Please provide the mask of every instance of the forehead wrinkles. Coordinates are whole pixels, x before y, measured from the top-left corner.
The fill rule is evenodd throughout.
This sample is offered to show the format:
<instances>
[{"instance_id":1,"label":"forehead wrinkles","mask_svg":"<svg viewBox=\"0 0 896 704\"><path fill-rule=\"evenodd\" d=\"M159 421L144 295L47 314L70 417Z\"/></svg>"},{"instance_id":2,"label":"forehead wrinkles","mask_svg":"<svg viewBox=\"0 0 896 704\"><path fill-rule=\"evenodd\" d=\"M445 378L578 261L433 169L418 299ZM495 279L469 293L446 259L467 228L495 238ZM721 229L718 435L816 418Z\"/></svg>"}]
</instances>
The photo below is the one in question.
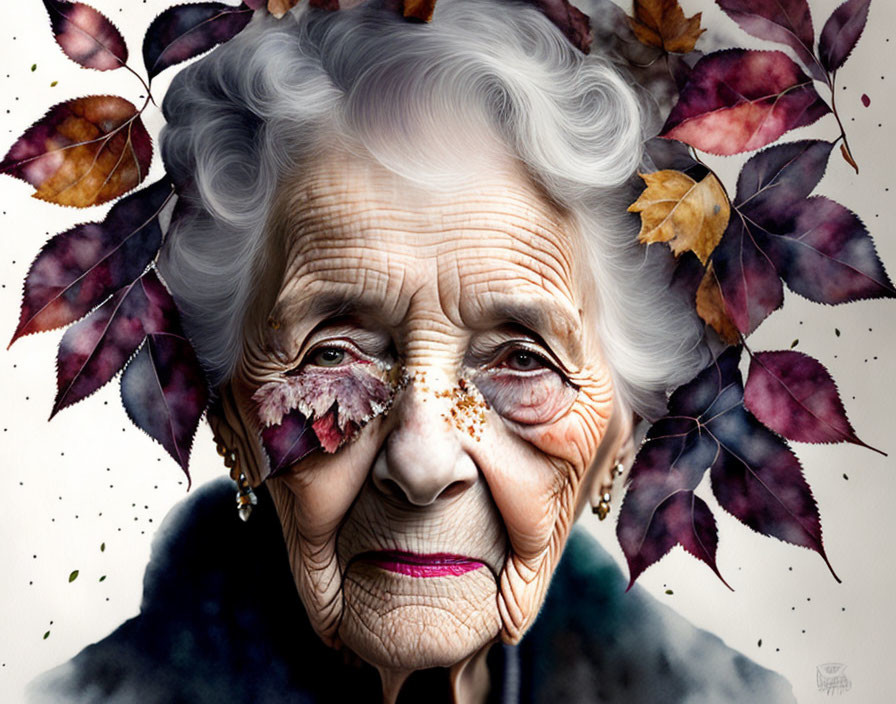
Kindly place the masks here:
<instances>
[{"instance_id":1,"label":"forehead wrinkles","mask_svg":"<svg viewBox=\"0 0 896 704\"><path fill-rule=\"evenodd\" d=\"M511 292L522 284L534 295L540 291L573 305L579 297L574 289L574 248L565 217L519 172L505 174L455 193L427 192L376 165L341 160L303 176L284 201L282 244L287 263L280 299L303 299L333 287L381 299L388 313L402 317L417 290L438 283L438 296L445 313L459 326L469 318L479 318L488 293Z\"/></svg>"}]
</instances>

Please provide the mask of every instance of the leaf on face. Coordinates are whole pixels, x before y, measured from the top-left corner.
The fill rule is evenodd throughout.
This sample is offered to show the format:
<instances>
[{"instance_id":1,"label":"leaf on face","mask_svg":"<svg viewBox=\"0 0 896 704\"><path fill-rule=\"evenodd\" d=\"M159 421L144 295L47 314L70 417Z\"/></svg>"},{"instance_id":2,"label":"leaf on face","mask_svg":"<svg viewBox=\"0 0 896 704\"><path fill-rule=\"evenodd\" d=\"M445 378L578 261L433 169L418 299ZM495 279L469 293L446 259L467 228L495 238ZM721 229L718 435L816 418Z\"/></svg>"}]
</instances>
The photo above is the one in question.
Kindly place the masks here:
<instances>
[{"instance_id":1,"label":"leaf on face","mask_svg":"<svg viewBox=\"0 0 896 704\"><path fill-rule=\"evenodd\" d=\"M149 271L139 279L120 291L88 316L67 330L60 343L57 355L57 393L51 416L91 394L106 383L121 370L149 333L160 333L177 329L176 310L167 306L170 296L153 271Z\"/></svg>"},{"instance_id":2,"label":"leaf on face","mask_svg":"<svg viewBox=\"0 0 896 704\"><path fill-rule=\"evenodd\" d=\"M630 569L630 583L678 543L715 570L716 532L709 508L692 493L709 469L715 494L724 509L758 532L816 550L827 561L821 539L820 523L813 496L801 473L799 464L785 443L751 416L743 406L743 387L738 365L742 351L739 346L727 349L692 381L677 389L670 399L668 416L653 424L629 474L629 487L620 511L617 534Z\"/></svg>"},{"instance_id":3,"label":"leaf on face","mask_svg":"<svg viewBox=\"0 0 896 704\"><path fill-rule=\"evenodd\" d=\"M630 18L631 27L638 40L647 45L656 47L672 53L687 53L693 50L697 40L705 30L700 28L702 12L688 18L686 17L678 0L634 0L634 18Z\"/></svg>"},{"instance_id":4,"label":"leaf on face","mask_svg":"<svg viewBox=\"0 0 896 704\"><path fill-rule=\"evenodd\" d=\"M822 81L826 79L824 71L818 64L813 52L814 42L814 29L809 6L806 0L717 0L718 6L739 24L742 29L758 38L784 44L792 48L800 60L815 78Z\"/></svg>"},{"instance_id":5,"label":"leaf on face","mask_svg":"<svg viewBox=\"0 0 896 704\"><path fill-rule=\"evenodd\" d=\"M59 103L22 135L10 149L0 166L0 173L7 173L36 187L34 197L61 205L84 207L100 204L120 196L142 183L148 172L152 154L152 143L134 105L128 101L114 96L92 96Z\"/></svg>"},{"instance_id":6,"label":"leaf on face","mask_svg":"<svg viewBox=\"0 0 896 704\"><path fill-rule=\"evenodd\" d=\"M33 263L26 279L19 323L10 344L20 337L31 333L53 329L76 321L102 302L115 291L129 284L139 277L154 258L161 244L162 234L157 217L172 194L170 182L165 178L151 186L122 200L111 209L103 222L82 224L52 238L44 247Z\"/></svg>"},{"instance_id":7,"label":"leaf on face","mask_svg":"<svg viewBox=\"0 0 896 704\"><path fill-rule=\"evenodd\" d=\"M143 58L150 80L167 68L202 54L239 33L251 19L253 11L250 7L242 6L235 7L216 2L203 2L174 6L164 11L150 24L145 36L143 46Z\"/></svg>"},{"instance_id":8,"label":"leaf on face","mask_svg":"<svg viewBox=\"0 0 896 704\"><path fill-rule=\"evenodd\" d=\"M268 12L277 18L281 18L298 3L299 0L268 0L267 5Z\"/></svg>"},{"instance_id":9,"label":"leaf on face","mask_svg":"<svg viewBox=\"0 0 896 704\"><path fill-rule=\"evenodd\" d=\"M640 175L648 186L635 203L629 207L629 211L641 213L642 226L638 239L642 243L667 242L676 256L686 251L693 251L704 264L720 240L727 226L730 214L729 202L721 185L713 174L708 174L699 182L680 172L671 169L658 172Z\"/></svg>"},{"instance_id":10,"label":"leaf on face","mask_svg":"<svg viewBox=\"0 0 896 704\"><path fill-rule=\"evenodd\" d=\"M190 342L179 334L157 333L148 336L143 346L124 371L121 381L121 395L123 404L132 422L161 444L189 476L188 467L192 442L200 419L208 402L207 383Z\"/></svg>"},{"instance_id":11,"label":"leaf on face","mask_svg":"<svg viewBox=\"0 0 896 704\"><path fill-rule=\"evenodd\" d=\"M816 91L810 78L783 52L732 49L709 54L699 61L663 129L661 136L676 139L713 154L729 155L758 149L776 140L789 130L810 124L831 111Z\"/></svg>"},{"instance_id":12,"label":"leaf on face","mask_svg":"<svg viewBox=\"0 0 896 704\"><path fill-rule=\"evenodd\" d=\"M302 414L297 410L290 413L283 418L280 424L268 427L263 430L261 436L263 446L267 452L270 464L270 472L266 478L275 476L320 447L319 441L312 427L312 423Z\"/></svg>"},{"instance_id":13,"label":"leaf on face","mask_svg":"<svg viewBox=\"0 0 896 704\"><path fill-rule=\"evenodd\" d=\"M739 340L739 332L737 328L728 316L717 278L716 278L711 261L697 290L696 297L696 310L701 319L713 328L722 340L728 344L736 344Z\"/></svg>"},{"instance_id":14,"label":"leaf on face","mask_svg":"<svg viewBox=\"0 0 896 704\"><path fill-rule=\"evenodd\" d=\"M83 3L66 0L43 0L49 15L55 39L66 55L81 66L98 70L111 70L119 68L127 62L128 52L125 41L119 31L109 19L92 7Z\"/></svg>"},{"instance_id":15,"label":"leaf on face","mask_svg":"<svg viewBox=\"0 0 896 704\"><path fill-rule=\"evenodd\" d=\"M744 393L745 406L762 423L782 436L795 441L813 443L828 443L849 442L867 447L856 435L848 419L834 381L822 364L808 355L794 351L758 352L752 355L749 374Z\"/></svg>"},{"instance_id":16,"label":"leaf on face","mask_svg":"<svg viewBox=\"0 0 896 704\"><path fill-rule=\"evenodd\" d=\"M866 24L871 0L847 0L836 9L824 26L819 41L819 57L823 66L830 72L836 71L845 63L861 36Z\"/></svg>"},{"instance_id":17,"label":"leaf on face","mask_svg":"<svg viewBox=\"0 0 896 704\"><path fill-rule=\"evenodd\" d=\"M593 40L590 21L589 17L573 5L567 0L528 0L537 8L563 33L570 42L584 54L588 54Z\"/></svg>"}]
</instances>

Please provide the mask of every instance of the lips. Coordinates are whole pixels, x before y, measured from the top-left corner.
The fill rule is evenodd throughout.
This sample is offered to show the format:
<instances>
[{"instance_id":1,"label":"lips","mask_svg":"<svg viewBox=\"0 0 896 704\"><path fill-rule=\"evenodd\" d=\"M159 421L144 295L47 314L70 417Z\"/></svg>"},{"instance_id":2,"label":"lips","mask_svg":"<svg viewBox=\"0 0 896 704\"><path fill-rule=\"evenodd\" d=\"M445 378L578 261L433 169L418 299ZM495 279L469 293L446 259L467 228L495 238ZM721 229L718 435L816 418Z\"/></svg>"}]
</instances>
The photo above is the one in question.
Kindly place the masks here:
<instances>
[{"instance_id":1,"label":"lips","mask_svg":"<svg viewBox=\"0 0 896 704\"><path fill-rule=\"evenodd\" d=\"M421 554L399 551L375 551L361 554L357 559L387 571L418 578L459 576L484 566L483 562L464 556L445 553Z\"/></svg>"}]
</instances>

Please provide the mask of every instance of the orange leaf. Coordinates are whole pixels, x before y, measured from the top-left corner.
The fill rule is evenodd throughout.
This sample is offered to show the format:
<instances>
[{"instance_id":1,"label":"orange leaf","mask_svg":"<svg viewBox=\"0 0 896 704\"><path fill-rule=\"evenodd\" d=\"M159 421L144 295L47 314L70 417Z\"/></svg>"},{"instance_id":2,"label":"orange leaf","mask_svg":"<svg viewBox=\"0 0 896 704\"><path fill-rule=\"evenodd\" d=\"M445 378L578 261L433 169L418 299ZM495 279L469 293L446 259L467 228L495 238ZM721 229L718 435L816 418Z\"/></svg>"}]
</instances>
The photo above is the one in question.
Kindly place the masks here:
<instances>
[{"instance_id":1,"label":"orange leaf","mask_svg":"<svg viewBox=\"0 0 896 704\"><path fill-rule=\"evenodd\" d=\"M656 47L668 52L679 53L688 53L694 49L696 41L705 30L700 27L702 12L687 19L677 0L634 0L634 18L630 18L630 24L638 40L647 45Z\"/></svg>"},{"instance_id":2,"label":"orange leaf","mask_svg":"<svg viewBox=\"0 0 896 704\"><path fill-rule=\"evenodd\" d=\"M92 96L72 100L56 105L16 141L0 165L0 171L19 178L35 187L34 197L61 205L84 207L100 204L119 197L140 184L147 175L152 155L152 143L135 106L122 98L111 96Z\"/></svg>"},{"instance_id":3,"label":"orange leaf","mask_svg":"<svg viewBox=\"0 0 896 704\"><path fill-rule=\"evenodd\" d=\"M435 6L436 0L404 0L403 15L406 18L411 18L425 22L431 22Z\"/></svg>"},{"instance_id":4,"label":"orange leaf","mask_svg":"<svg viewBox=\"0 0 896 704\"><path fill-rule=\"evenodd\" d=\"M711 262L698 288L696 296L696 309L699 316L718 333L722 340L728 344L736 344L739 340L739 333L737 328L728 316L721 293L720 287Z\"/></svg>"},{"instance_id":5,"label":"orange leaf","mask_svg":"<svg viewBox=\"0 0 896 704\"><path fill-rule=\"evenodd\" d=\"M665 170L641 175L647 186L637 201L629 207L628 211L641 213L642 227L638 237L641 243L667 242L676 256L686 251L693 251L704 264L723 236L730 217L730 205L724 190L716 177L711 172L699 183L680 171Z\"/></svg>"},{"instance_id":6,"label":"orange leaf","mask_svg":"<svg viewBox=\"0 0 896 704\"><path fill-rule=\"evenodd\" d=\"M282 17L297 4L299 0L268 0L267 8L269 13L278 19Z\"/></svg>"}]
</instances>

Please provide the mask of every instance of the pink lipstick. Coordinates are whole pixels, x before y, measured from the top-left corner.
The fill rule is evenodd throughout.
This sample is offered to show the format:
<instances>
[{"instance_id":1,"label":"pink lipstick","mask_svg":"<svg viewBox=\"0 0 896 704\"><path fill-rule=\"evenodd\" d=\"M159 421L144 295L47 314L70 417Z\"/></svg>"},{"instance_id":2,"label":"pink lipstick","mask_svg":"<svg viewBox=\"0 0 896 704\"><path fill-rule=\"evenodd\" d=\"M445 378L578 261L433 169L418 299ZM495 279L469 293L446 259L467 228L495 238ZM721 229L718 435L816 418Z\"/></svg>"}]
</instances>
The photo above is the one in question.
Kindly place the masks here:
<instances>
[{"instance_id":1,"label":"pink lipstick","mask_svg":"<svg viewBox=\"0 0 896 704\"><path fill-rule=\"evenodd\" d=\"M359 559L385 570L418 578L454 576L459 576L484 566L481 561L458 555L443 553L421 554L399 551L377 551L362 554Z\"/></svg>"}]
</instances>

